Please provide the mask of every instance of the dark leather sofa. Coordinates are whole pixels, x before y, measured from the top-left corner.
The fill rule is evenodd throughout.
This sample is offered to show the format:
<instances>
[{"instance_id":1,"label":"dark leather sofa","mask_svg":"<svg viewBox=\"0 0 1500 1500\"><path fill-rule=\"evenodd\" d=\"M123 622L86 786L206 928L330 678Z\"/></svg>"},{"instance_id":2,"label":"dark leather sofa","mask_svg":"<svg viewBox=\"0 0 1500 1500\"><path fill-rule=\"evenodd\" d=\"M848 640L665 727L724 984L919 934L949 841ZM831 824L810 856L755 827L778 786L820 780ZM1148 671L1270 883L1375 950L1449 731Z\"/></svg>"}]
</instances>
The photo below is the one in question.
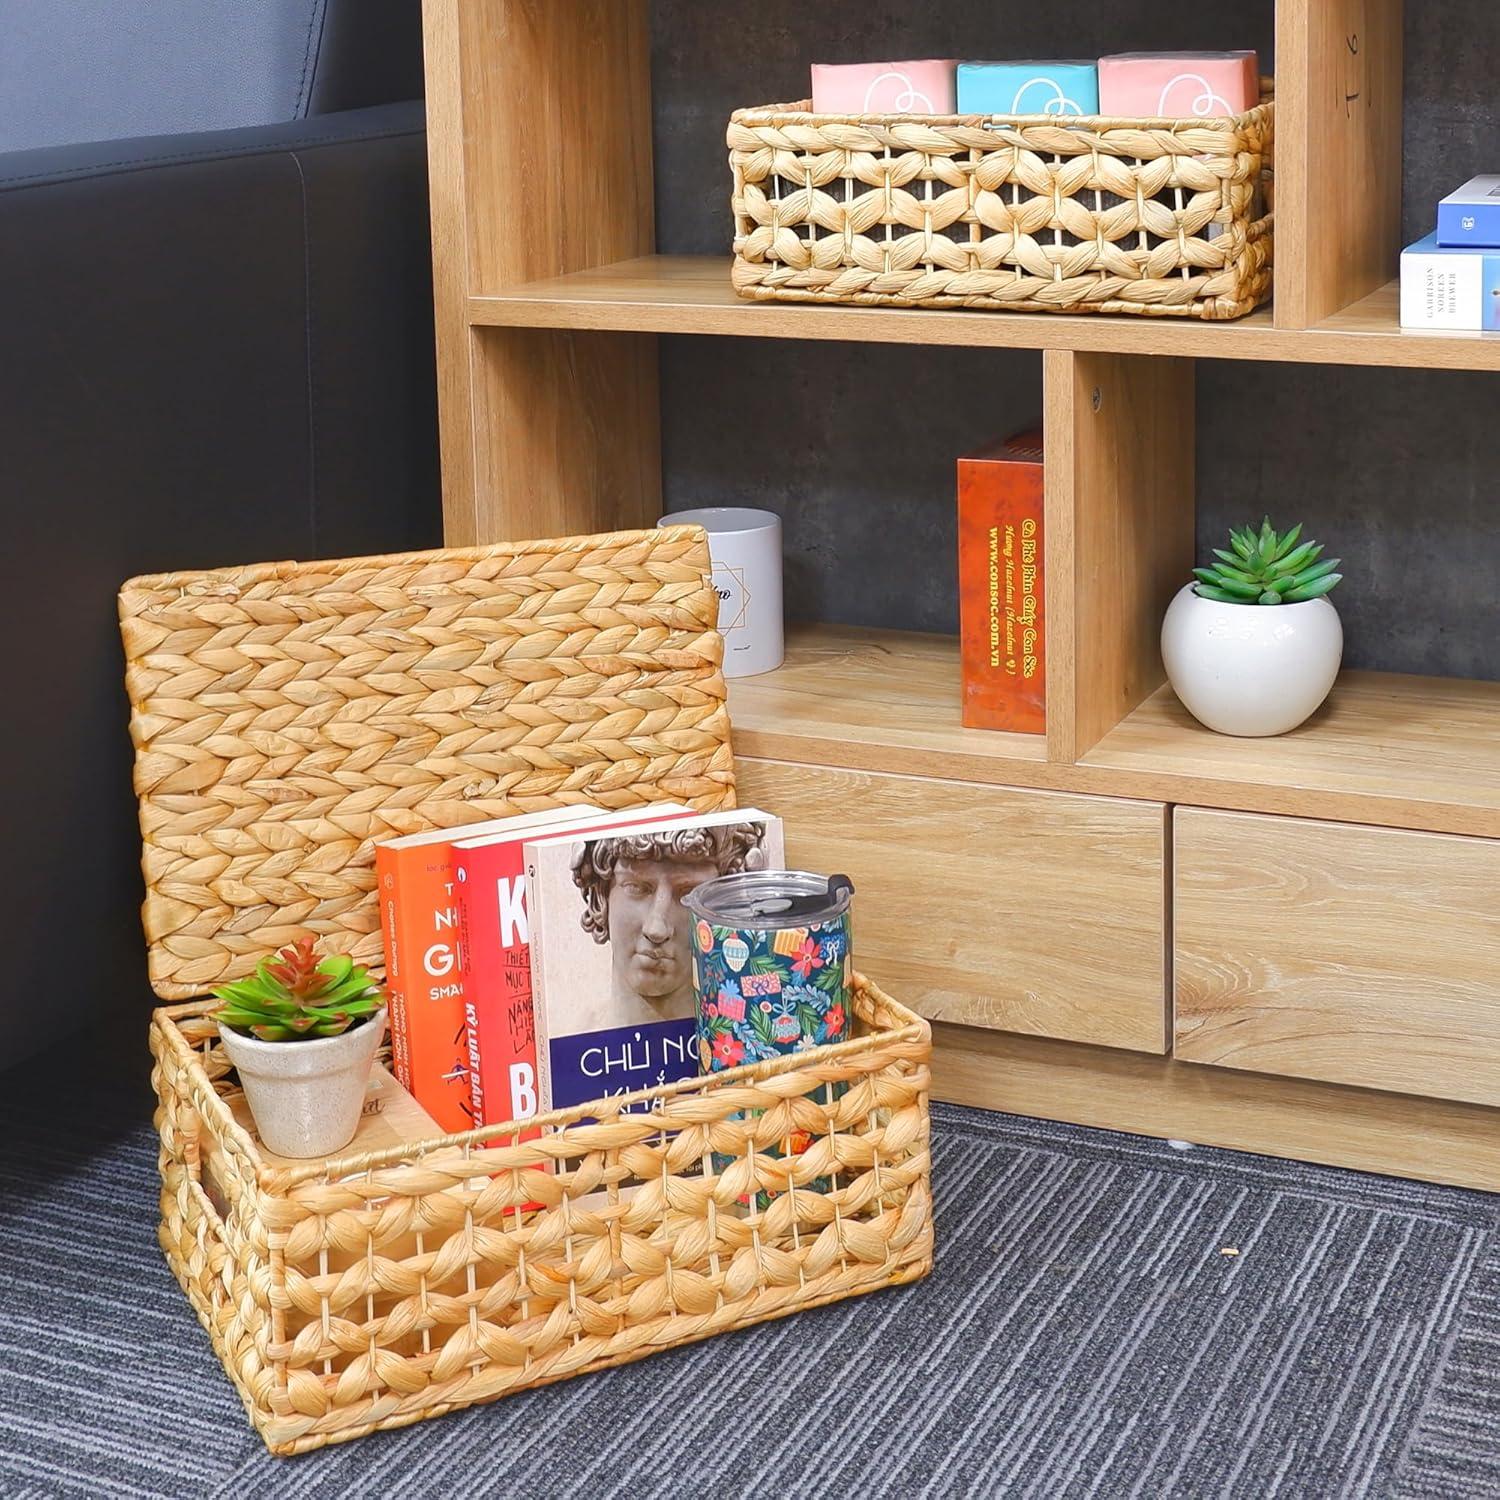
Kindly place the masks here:
<instances>
[{"instance_id":1,"label":"dark leather sofa","mask_svg":"<svg viewBox=\"0 0 1500 1500\"><path fill-rule=\"evenodd\" d=\"M114 594L133 573L287 557L334 556L438 544L440 524L419 0L256 0L254 37L235 29L242 0L194 0L200 8L141 0L129 46L117 39L102 0L100 34L71 40L70 69L84 43L98 44L90 75L105 91L161 88L149 65L130 56L147 13L196 16L191 43L205 55L196 116L222 126L228 105L253 124L183 131L196 106L178 94L109 108L74 78L81 130L106 130L119 119L177 133L68 141L66 115L12 99L0 108L0 287L5 347L0 363L0 502L3 506L5 856L0 868L0 936L7 959L0 991L0 1068L11 1067L77 1025L126 1014L129 1034L143 1039L147 990L139 915L139 846ZM10 0L1 9L19 18L7 43L26 43L25 6ZM10 150L32 130L52 143Z\"/></svg>"}]
</instances>

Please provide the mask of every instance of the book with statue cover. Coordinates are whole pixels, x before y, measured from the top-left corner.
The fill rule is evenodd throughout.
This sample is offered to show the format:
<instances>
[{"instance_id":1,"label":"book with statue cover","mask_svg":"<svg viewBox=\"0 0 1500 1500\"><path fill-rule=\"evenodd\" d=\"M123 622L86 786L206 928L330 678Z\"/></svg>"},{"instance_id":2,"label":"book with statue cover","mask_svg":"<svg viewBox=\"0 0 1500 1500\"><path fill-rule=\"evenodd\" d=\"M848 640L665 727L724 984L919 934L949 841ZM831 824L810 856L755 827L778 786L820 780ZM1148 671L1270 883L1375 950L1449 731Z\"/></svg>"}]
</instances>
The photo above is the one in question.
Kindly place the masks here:
<instances>
[{"instance_id":1,"label":"book with statue cover","mask_svg":"<svg viewBox=\"0 0 1500 1500\"><path fill-rule=\"evenodd\" d=\"M457 896L470 1097L475 1122L481 1126L528 1119L536 1114L538 1099L530 949L530 915L524 868L525 841L570 832L576 834L691 815L689 807L662 803L618 813L589 806L511 819L497 831L473 839L456 839L451 847Z\"/></svg>"},{"instance_id":2,"label":"book with statue cover","mask_svg":"<svg viewBox=\"0 0 1500 1500\"><path fill-rule=\"evenodd\" d=\"M708 880L739 871L784 868L782 820L755 809L738 809L580 836L563 835L526 844L534 1008L542 1112L697 1075L691 917L681 898Z\"/></svg>"}]
</instances>

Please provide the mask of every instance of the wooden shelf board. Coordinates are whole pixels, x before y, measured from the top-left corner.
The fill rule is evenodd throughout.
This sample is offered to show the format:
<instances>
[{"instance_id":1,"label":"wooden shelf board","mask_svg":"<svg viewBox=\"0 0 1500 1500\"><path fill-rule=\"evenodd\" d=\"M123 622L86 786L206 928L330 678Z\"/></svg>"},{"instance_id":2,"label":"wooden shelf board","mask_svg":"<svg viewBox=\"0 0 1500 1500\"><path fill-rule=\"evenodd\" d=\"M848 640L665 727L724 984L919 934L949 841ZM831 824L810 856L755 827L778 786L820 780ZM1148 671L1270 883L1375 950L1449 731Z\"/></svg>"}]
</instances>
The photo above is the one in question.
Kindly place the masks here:
<instances>
[{"instance_id":1,"label":"wooden shelf board","mask_svg":"<svg viewBox=\"0 0 1500 1500\"><path fill-rule=\"evenodd\" d=\"M1312 720L1289 735L1259 741L1218 735L1197 724L1167 688L1160 689L1075 764L1047 762L1044 737L962 728L957 642L948 637L818 624L790 630L786 663L774 674L731 680L729 699L736 755L786 762L1425 830L1500 837L1500 683L1345 672L1328 703Z\"/></svg>"},{"instance_id":2,"label":"wooden shelf board","mask_svg":"<svg viewBox=\"0 0 1500 1500\"><path fill-rule=\"evenodd\" d=\"M1349 347L1365 352L1341 361L1353 364L1380 364L1443 368L1500 369L1500 334L1489 332L1414 330L1399 327L1400 282L1394 279L1319 323L1309 332L1313 338L1349 341ZM1293 333L1290 337L1307 337Z\"/></svg>"},{"instance_id":3,"label":"wooden shelf board","mask_svg":"<svg viewBox=\"0 0 1500 1500\"><path fill-rule=\"evenodd\" d=\"M716 335L1035 349L1057 349L1188 357L1470 369L1500 369L1500 335L1403 331L1398 324L1395 281L1309 330L1277 329L1269 307L1236 322L1215 324L1191 319L817 306L742 300L733 294L725 257L656 255L622 261L575 274L518 285L500 294L468 298L470 323L481 326Z\"/></svg>"},{"instance_id":4,"label":"wooden shelf board","mask_svg":"<svg viewBox=\"0 0 1500 1500\"><path fill-rule=\"evenodd\" d=\"M1079 771L1122 776L1141 794L1162 795L1172 801L1500 837L1500 683L1346 671L1323 709L1291 734L1262 740L1217 735L1195 722L1168 687L1160 689L1083 757Z\"/></svg>"},{"instance_id":5,"label":"wooden shelf board","mask_svg":"<svg viewBox=\"0 0 1500 1500\"><path fill-rule=\"evenodd\" d=\"M1020 776L1019 784L1029 784L1032 775L1016 769L1046 761L1045 737L966 729L960 723L960 680L957 641L949 637L838 626L789 626L785 664L773 673L731 680L729 702L737 755L861 769L942 776L1002 783Z\"/></svg>"}]
</instances>

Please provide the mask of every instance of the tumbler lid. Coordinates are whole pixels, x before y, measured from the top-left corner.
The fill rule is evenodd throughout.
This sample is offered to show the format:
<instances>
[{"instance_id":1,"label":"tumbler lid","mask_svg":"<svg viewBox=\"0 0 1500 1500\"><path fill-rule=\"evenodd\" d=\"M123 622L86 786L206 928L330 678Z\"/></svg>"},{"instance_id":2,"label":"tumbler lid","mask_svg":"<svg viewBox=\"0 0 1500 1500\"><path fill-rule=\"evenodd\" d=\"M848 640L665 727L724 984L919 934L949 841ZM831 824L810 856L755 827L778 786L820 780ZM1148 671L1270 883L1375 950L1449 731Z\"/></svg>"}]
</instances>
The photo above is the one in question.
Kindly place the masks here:
<instances>
[{"instance_id":1,"label":"tumbler lid","mask_svg":"<svg viewBox=\"0 0 1500 1500\"><path fill-rule=\"evenodd\" d=\"M826 876L800 871L757 871L722 876L697 887L683 898L683 904L695 915L719 926L773 929L832 921L849 909L854 891L853 882L845 875Z\"/></svg>"}]
</instances>

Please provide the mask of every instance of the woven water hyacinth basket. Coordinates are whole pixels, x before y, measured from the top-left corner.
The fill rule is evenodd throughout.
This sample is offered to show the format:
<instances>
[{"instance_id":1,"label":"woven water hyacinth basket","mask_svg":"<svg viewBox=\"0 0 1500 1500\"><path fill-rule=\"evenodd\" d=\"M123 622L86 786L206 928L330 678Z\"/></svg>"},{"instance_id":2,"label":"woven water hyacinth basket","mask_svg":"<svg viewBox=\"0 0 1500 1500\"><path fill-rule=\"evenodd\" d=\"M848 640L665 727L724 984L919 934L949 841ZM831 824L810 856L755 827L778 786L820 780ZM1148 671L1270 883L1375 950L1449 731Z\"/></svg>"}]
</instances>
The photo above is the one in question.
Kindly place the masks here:
<instances>
[{"instance_id":1,"label":"woven water hyacinth basket","mask_svg":"<svg viewBox=\"0 0 1500 1500\"><path fill-rule=\"evenodd\" d=\"M1275 111L1267 83L1263 103L1242 115L1223 118L1128 120L1099 117L882 115L857 117L812 114L809 102L736 111L728 128L735 223L733 286L742 297L769 300L984 310L1123 313L1216 319L1241 317L1270 297L1274 226L1270 200Z\"/></svg>"},{"instance_id":2,"label":"woven water hyacinth basket","mask_svg":"<svg viewBox=\"0 0 1500 1500\"><path fill-rule=\"evenodd\" d=\"M286 1455L410 1422L820 1304L922 1277L931 1267L927 1023L856 976L851 1041L549 1115L519 1130L504 1125L299 1165L269 1159L231 1111L239 1091L205 1000L162 1008L152 1016L164 1251L269 1449ZM372 841L391 835L583 800L619 808L671 797L705 811L734 805L734 778L706 539L696 527L330 563L282 564L133 580L120 593L143 835L152 984L165 999L199 994L303 930L379 965Z\"/></svg>"}]
</instances>

